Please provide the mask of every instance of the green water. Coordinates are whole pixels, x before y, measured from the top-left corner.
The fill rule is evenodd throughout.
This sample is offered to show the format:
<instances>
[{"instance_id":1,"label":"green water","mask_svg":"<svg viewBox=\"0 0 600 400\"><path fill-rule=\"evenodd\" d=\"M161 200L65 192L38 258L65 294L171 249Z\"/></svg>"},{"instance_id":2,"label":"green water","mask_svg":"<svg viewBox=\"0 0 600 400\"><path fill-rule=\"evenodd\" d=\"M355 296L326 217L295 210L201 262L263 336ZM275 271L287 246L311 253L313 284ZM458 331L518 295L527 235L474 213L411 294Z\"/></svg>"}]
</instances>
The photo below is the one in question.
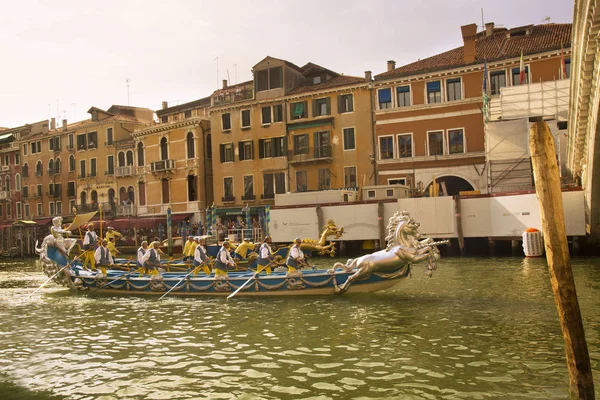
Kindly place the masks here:
<instances>
[{"instance_id":1,"label":"green water","mask_svg":"<svg viewBox=\"0 0 600 400\"><path fill-rule=\"evenodd\" d=\"M333 297L306 297L275 299L238 299L168 298L159 302L152 298L126 298L70 294L66 289L51 284L29 299L25 298L46 279L34 262L0 262L0 399L349 399L568 399L568 379L564 354L564 346L544 259L525 260L518 258L442 259L432 279L425 277L424 266L415 266L412 278L384 292ZM598 393L600 386L600 259L576 259L573 266ZM320 267L331 263L332 259L318 259Z\"/></svg>"}]
</instances>

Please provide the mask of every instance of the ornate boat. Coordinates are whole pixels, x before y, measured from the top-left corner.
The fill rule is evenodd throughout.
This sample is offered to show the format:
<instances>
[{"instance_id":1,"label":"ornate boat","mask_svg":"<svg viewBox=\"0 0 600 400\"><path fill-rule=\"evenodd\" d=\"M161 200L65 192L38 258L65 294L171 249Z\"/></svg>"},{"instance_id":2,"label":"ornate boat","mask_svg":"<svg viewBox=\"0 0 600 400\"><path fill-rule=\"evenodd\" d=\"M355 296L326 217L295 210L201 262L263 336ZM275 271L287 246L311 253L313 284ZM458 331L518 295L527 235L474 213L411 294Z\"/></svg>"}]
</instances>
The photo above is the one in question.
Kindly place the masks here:
<instances>
[{"instance_id":1,"label":"ornate boat","mask_svg":"<svg viewBox=\"0 0 600 400\"><path fill-rule=\"evenodd\" d=\"M388 226L387 245L385 249L350 260L346 263L335 263L330 269L303 269L290 272L284 268L277 268L273 273L267 274L260 269L256 271L231 271L224 275L207 274L200 271L171 272L164 270L154 274L142 274L138 271L126 271L114 269L104 271L92 271L84 267L77 259L69 260L57 245L60 241L54 235L52 240L48 239L43 247L38 249L45 273L54 281L75 291L136 295L205 296L274 296L297 295L325 295L358 292L370 292L385 289L395 285L405 278L410 276L412 264L427 261L426 273L430 276L436 268L436 262L439 258L438 245L447 243L447 241L435 242L431 239L421 239L418 229L419 223L414 221L407 212L397 212L390 220Z\"/></svg>"}]
</instances>

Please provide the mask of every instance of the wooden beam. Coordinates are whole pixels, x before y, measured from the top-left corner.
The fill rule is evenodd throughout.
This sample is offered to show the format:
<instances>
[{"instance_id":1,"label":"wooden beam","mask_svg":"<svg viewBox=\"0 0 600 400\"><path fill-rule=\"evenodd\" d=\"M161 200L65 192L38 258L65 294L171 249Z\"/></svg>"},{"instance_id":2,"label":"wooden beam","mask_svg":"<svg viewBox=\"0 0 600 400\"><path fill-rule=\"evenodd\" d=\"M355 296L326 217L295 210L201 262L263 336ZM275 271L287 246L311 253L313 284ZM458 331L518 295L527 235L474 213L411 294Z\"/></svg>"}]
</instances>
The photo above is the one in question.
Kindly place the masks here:
<instances>
[{"instance_id":1,"label":"wooden beam","mask_svg":"<svg viewBox=\"0 0 600 400\"><path fill-rule=\"evenodd\" d=\"M559 171L553 137L551 132L546 123L542 121L532 123L530 130L529 145L534 174L536 191L540 209L547 261L549 268L552 287L564 339L569 378L571 398L584 399L594 399L594 388L589 356L570 260L565 225Z\"/></svg>"}]
</instances>

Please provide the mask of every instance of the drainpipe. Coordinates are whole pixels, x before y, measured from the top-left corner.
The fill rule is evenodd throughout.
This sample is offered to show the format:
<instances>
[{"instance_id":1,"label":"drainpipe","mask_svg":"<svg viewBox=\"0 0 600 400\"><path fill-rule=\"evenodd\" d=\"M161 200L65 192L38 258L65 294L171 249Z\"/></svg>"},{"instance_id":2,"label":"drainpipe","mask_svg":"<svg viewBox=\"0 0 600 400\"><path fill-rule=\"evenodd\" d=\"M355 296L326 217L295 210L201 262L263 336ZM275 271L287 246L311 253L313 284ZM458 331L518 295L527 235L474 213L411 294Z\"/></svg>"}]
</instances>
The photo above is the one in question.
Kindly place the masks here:
<instances>
[{"instance_id":1,"label":"drainpipe","mask_svg":"<svg viewBox=\"0 0 600 400\"><path fill-rule=\"evenodd\" d=\"M370 81L368 87L369 88L370 110L371 119L372 139L372 151L373 157L372 161L373 165L374 185L378 185L378 169L376 161L376 148L375 125L375 121L374 112L375 114L374 99L373 93L374 91L373 85Z\"/></svg>"}]
</instances>

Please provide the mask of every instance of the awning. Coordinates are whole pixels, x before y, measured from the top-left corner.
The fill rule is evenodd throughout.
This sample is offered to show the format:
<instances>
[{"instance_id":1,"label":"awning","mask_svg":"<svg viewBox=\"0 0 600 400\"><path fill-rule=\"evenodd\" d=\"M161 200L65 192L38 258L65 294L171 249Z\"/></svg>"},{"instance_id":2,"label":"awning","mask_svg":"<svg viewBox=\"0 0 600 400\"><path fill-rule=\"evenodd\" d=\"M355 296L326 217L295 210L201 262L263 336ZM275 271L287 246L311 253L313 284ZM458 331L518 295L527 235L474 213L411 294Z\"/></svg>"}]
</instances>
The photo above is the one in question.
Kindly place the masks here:
<instances>
[{"instance_id":1,"label":"awning","mask_svg":"<svg viewBox=\"0 0 600 400\"><path fill-rule=\"evenodd\" d=\"M325 125L333 124L333 118L323 118L325 119L321 119L307 122L293 123L291 123L287 124L287 129L288 131L292 131Z\"/></svg>"},{"instance_id":2,"label":"awning","mask_svg":"<svg viewBox=\"0 0 600 400\"><path fill-rule=\"evenodd\" d=\"M117 230L122 229L133 229L134 227L138 229L157 228L159 224L166 226L166 216L162 216L158 217L141 217L143 218L135 217L103 221L103 230L110 226ZM181 214L173 214L171 218L172 226L178 225L176 224L191 217L194 214L188 213Z\"/></svg>"},{"instance_id":3,"label":"awning","mask_svg":"<svg viewBox=\"0 0 600 400\"><path fill-rule=\"evenodd\" d=\"M18 220L12 225L14 226L18 226L37 227L38 225L38 223L36 221L30 220Z\"/></svg>"},{"instance_id":4,"label":"awning","mask_svg":"<svg viewBox=\"0 0 600 400\"><path fill-rule=\"evenodd\" d=\"M51 218L43 218L35 219L34 222L41 226L45 226L49 225L52 221L53 217Z\"/></svg>"},{"instance_id":5,"label":"awning","mask_svg":"<svg viewBox=\"0 0 600 400\"><path fill-rule=\"evenodd\" d=\"M171 219L172 223L177 222L183 221L188 219L194 214L189 213L185 213L183 214L172 214ZM165 219L166 221L166 216Z\"/></svg>"},{"instance_id":6,"label":"awning","mask_svg":"<svg viewBox=\"0 0 600 400\"><path fill-rule=\"evenodd\" d=\"M221 216L225 215L226 216L230 216L245 215L245 211L243 211L243 208L239 207L229 207L225 208L215 208L216 214ZM264 210L264 206L252 206L254 207L250 207L250 213L253 214L258 214L260 210Z\"/></svg>"}]
</instances>

